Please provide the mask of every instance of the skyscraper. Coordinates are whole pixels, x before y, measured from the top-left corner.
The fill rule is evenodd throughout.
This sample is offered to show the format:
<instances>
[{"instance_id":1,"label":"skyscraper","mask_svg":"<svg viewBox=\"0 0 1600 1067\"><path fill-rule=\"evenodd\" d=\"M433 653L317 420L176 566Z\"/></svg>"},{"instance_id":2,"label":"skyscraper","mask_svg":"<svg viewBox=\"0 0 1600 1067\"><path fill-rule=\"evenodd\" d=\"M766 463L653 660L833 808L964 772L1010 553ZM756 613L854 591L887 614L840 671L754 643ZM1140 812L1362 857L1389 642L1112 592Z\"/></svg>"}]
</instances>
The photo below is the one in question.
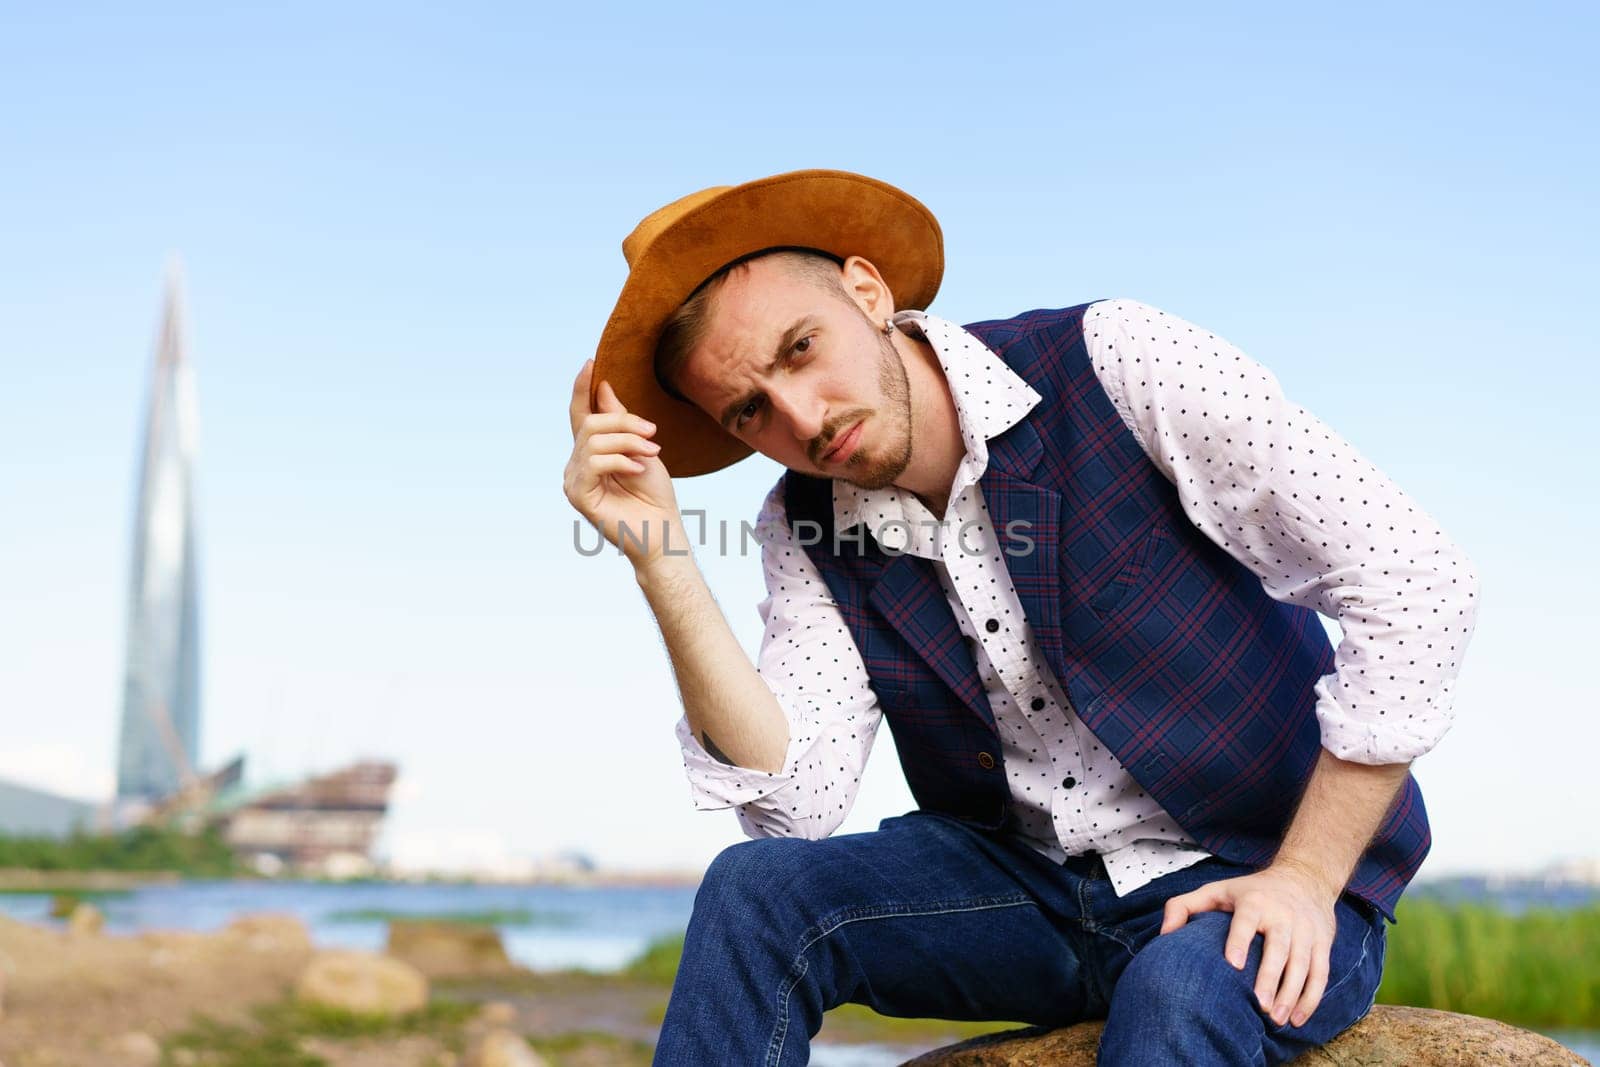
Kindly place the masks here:
<instances>
[{"instance_id":1,"label":"skyscraper","mask_svg":"<svg viewBox=\"0 0 1600 1067\"><path fill-rule=\"evenodd\" d=\"M151 376L140 469L128 597L127 655L118 762L118 801L152 801L174 792L194 778L198 755L200 711L199 579L197 561L193 466L197 440L197 416L193 378L185 350L180 279L175 268L169 275L162 323Z\"/></svg>"}]
</instances>

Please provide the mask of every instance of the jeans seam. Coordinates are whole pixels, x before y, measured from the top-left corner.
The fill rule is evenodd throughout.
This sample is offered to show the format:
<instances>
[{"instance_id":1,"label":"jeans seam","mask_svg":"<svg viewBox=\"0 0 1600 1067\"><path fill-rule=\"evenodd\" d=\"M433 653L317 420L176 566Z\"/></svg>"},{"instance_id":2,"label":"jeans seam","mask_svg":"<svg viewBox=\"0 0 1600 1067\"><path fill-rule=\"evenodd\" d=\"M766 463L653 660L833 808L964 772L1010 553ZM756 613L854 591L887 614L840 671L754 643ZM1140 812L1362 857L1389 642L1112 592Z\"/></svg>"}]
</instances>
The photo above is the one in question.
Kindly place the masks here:
<instances>
[{"instance_id":1,"label":"jeans seam","mask_svg":"<svg viewBox=\"0 0 1600 1067\"><path fill-rule=\"evenodd\" d=\"M1324 990L1324 997L1333 992L1356 975L1367 959L1372 932L1372 926L1368 925L1363 936L1360 956L1341 979Z\"/></svg>"},{"instance_id":2,"label":"jeans seam","mask_svg":"<svg viewBox=\"0 0 1600 1067\"><path fill-rule=\"evenodd\" d=\"M786 1036L789 1017L788 1006L789 996L808 970L805 955L813 945L838 929L850 923L880 919L986 910L1036 904L1035 899L1025 895L997 897L983 897L961 902L937 902L927 905L860 905L843 909L820 921L802 936L805 940L797 952L788 977L779 987L777 999L777 1016L772 1037L769 1041L768 1067L776 1067L780 1060Z\"/></svg>"},{"instance_id":3,"label":"jeans seam","mask_svg":"<svg viewBox=\"0 0 1600 1067\"><path fill-rule=\"evenodd\" d=\"M1386 929L1381 924L1385 921L1379 916L1377 921L1381 936L1384 940L1383 957L1380 961L1379 972L1379 981L1374 986L1372 994L1366 1007L1355 1021L1358 1022L1365 1018L1374 1008L1382 979L1382 971L1386 961Z\"/></svg>"}]
</instances>

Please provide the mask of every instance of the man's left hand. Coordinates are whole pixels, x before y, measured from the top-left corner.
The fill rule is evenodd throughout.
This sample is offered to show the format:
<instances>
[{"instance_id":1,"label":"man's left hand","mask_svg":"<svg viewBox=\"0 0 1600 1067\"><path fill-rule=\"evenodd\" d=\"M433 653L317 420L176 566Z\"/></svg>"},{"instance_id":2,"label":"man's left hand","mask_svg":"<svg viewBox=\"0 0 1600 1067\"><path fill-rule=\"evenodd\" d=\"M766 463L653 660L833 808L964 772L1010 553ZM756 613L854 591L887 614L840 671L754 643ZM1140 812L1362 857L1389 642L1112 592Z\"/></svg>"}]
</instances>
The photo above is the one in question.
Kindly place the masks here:
<instances>
[{"instance_id":1,"label":"man's left hand","mask_svg":"<svg viewBox=\"0 0 1600 1067\"><path fill-rule=\"evenodd\" d=\"M1314 871L1289 863L1279 862L1254 874L1210 883L1198 889L1167 900L1161 934L1179 929L1195 914L1213 910L1233 913L1224 951L1225 958L1238 970L1245 966L1251 941L1258 932L1265 937L1254 991L1261 1009L1280 1027L1288 1019L1297 1027L1310 1018L1326 989L1331 949L1336 929L1334 909L1339 893Z\"/></svg>"}]
</instances>

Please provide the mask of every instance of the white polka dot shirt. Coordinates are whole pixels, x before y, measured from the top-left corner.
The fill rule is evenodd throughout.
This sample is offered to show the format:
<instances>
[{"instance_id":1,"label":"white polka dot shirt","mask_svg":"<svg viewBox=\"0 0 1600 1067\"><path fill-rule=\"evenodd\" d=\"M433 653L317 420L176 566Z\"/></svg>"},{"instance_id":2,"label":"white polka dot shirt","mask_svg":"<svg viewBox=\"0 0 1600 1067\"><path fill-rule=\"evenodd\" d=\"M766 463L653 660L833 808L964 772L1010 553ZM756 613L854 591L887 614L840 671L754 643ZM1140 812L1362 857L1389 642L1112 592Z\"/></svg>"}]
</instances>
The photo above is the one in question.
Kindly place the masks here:
<instances>
[{"instance_id":1,"label":"white polka dot shirt","mask_svg":"<svg viewBox=\"0 0 1600 1067\"><path fill-rule=\"evenodd\" d=\"M1370 764L1410 761L1432 747L1450 725L1452 686L1475 621L1478 581L1471 561L1403 491L1316 417L1284 397L1272 373L1209 331L1135 300L1096 301L1084 313L1084 334L1093 369L1114 406L1151 460L1178 489L1183 510L1199 529L1256 574L1274 598L1320 611L1341 624L1335 669L1315 685L1322 744L1339 758ZM833 484L836 529L862 522L884 549L931 559L961 632L968 641L999 731L1018 835L1052 859L1098 851L1119 895L1207 856L1083 724L1038 648L1008 573L978 482L988 463L987 441L1021 420L1041 397L974 335L936 316L901 311L896 324L929 340L950 383L966 448L942 520L904 489L863 490L837 479ZM765 626L757 667L791 722L784 767L778 774L725 764L708 756L681 716L676 727L696 808L733 808L746 835L824 837L844 821L883 714L858 651L826 584L790 529L777 488L764 501L757 524L768 594L758 607Z\"/></svg>"}]
</instances>

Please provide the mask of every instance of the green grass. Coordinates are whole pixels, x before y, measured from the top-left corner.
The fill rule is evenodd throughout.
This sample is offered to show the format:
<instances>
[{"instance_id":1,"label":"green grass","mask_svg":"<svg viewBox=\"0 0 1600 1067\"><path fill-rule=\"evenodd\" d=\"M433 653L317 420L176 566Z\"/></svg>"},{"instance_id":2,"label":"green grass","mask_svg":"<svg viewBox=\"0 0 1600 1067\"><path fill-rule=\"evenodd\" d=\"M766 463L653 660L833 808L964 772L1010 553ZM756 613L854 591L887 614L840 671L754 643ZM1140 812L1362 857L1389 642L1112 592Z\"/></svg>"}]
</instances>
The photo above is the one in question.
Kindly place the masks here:
<instances>
[{"instance_id":1,"label":"green grass","mask_svg":"<svg viewBox=\"0 0 1600 1067\"><path fill-rule=\"evenodd\" d=\"M428 1003L421 1011L401 1016L365 1015L342 1010L290 1001L274 1005L267 1013L269 1024L304 1034L339 1039L400 1036L419 1033L434 1033L463 1025L479 1009L477 1004L437 999Z\"/></svg>"},{"instance_id":2,"label":"green grass","mask_svg":"<svg viewBox=\"0 0 1600 1067\"><path fill-rule=\"evenodd\" d=\"M832 1038L874 1042L914 1044L936 1039L953 1043L988 1034L1028 1027L1026 1022L944 1020L928 1018L907 1018L884 1016L861 1004L845 1004L826 1011L824 1019L825 1032Z\"/></svg>"},{"instance_id":3,"label":"green grass","mask_svg":"<svg viewBox=\"0 0 1600 1067\"><path fill-rule=\"evenodd\" d=\"M676 975L684 943L684 935L680 934L659 938L651 942L642 953L624 967L622 973L629 978L656 982L670 986Z\"/></svg>"},{"instance_id":4,"label":"green grass","mask_svg":"<svg viewBox=\"0 0 1600 1067\"><path fill-rule=\"evenodd\" d=\"M173 871L190 877L221 878L248 874L218 833L212 829L194 834L142 825L117 834L75 834L63 839L0 835L0 868L19 868L48 871L91 870L130 872Z\"/></svg>"},{"instance_id":5,"label":"green grass","mask_svg":"<svg viewBox=\"0 0 1600 1067\"><path fill-rule=\"evenodd\" d=\"M369 1043L421 1034L435 1039L457 1063L466 1043L464 1028L480 1007L477 1003L436 998L423 1011L402 1017L366 1016L284 1000L256 1009L252 1023L235 1026L200 1017L164 1044L162 1067L175 1067L183 1051L208 1067L329 1067L328 1060L305 1049L307 1039ZM590 1067L601 1064L623 1067L649 1067L653 1052L653 1044L597 1031L582 1030L525 1040L554 1067Z\"/></svg>"},{"instance_id":6,"label":"green grass","mask_svg":"<svg viewBox=\"0 0 1600 1067\"><path fill-rule=\"evenodd\" d=\"M553 1067L565 1067L569 1064L605 1064L611 1067L650 1067L655 1047L651 1043L622 1037L604 1032L583 1030L567 1032L549 1037L529 1037L527 1042Z\"/></svg>"},{"instance_id":7,"label":"green grass","mask_svg":"<svg viewBox=\"0 0 1600 1067\"><path fill-rule=\"evenodd\" d=\"M328 921L337 922L397 921L438 922L491 926L569 926L577 922L574 915L562 912L545 912L521 909L466 911L453 911L425 913L376 908L363 908L334 911L327 916Z\"/></svg>"},{"instance_id":8,"label":"green grass","mask_svg":"<svg viewBox=\"0 0 1600 1067\"><path fill-rule=\"evenodd\" d=\"M201 1019L195 1022L186 1031L167 1041L163 1048L162 1067L172 1067L180 1061L173 1054L180 1050L196 1053L208 1067L327 1067L326 1059L301 1051L299 1035L275 1031L257 1032Z\"/></svg>"},{"instance_id":9,"label":"green grass","mask_svg":"<svg viewBox=\"0 0 1600 1067\"><path fill-rule=\"evenodd\" d=\"M1378 1001L1479 1015L1526 1027L1600 1029L1600 904L1569 910L1539 909L1513 916L1491 906L1421 900L1403 900L1397 911L1398 923L1388 929L1388 955Z\"/></svg>"},{"instance_id":10,"label":"green grass","mask_svg":"<svg viewBox=\"0 0 1600 1067\"><path fill-rule=\"evenodd\" d=\"M198 1017L187 1029L165 1041L162 1065L172 1067L177 1050L193 1051L209 1067L327 1067L325 1059L304 1051L301 1043L309 1037L342 1040L393 1038L423 1033L437 1038L453 1051L460 1051L460 1029L476 1010L477 1005L447 1000L432 1001L421 1011L406 1016L392 1017L362 1015L285 1000L256 1009L253 1024L233 1025Z\"/></svg>"}]
</instances>

